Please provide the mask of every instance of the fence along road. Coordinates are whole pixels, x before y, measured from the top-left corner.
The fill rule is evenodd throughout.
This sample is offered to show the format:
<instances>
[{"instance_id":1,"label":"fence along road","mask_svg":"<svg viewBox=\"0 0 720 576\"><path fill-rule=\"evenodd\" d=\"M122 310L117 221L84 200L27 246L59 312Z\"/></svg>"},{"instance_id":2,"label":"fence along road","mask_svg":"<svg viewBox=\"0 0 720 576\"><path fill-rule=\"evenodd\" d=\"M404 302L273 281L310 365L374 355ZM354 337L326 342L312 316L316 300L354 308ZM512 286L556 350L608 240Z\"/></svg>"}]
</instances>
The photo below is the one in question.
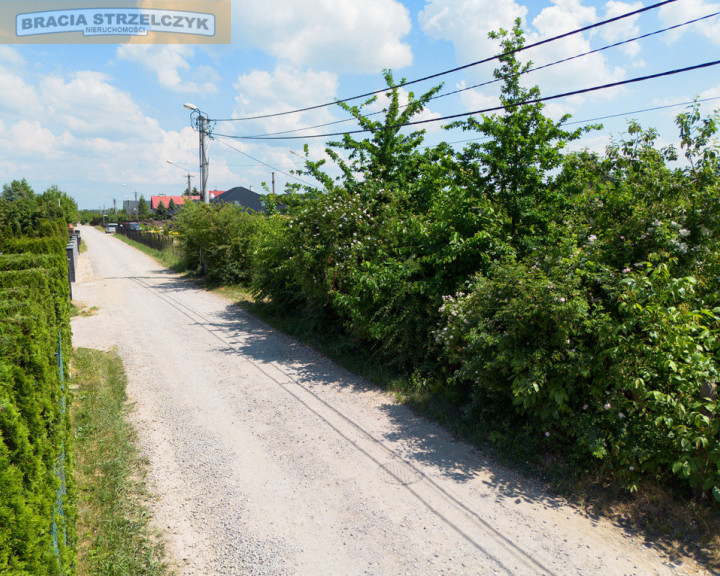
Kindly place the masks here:
<instances>
[{"instance_id":1,"label":"fence along road","mask_svg":"<svg viewBox=\"0 0 720 576\"><path fill-rule=\"evenodd\" d=\"M601 519L586 517L514 472L490 463L481 452L453 439L439 427L416 416L382 392L232 306L227 300L196 288L112 236L84 227L81 234L89 249L80 258L75 299L99 309L97 315L73 318L74 346L118 350L128 371L128 393L142 448L150 462L155 522L166 534L169 552L180 576L235 575L485 575L492 574L525 575L672 575L704 573L692 561L674 564L650 546Z\"/></svg>"}]
</instances>

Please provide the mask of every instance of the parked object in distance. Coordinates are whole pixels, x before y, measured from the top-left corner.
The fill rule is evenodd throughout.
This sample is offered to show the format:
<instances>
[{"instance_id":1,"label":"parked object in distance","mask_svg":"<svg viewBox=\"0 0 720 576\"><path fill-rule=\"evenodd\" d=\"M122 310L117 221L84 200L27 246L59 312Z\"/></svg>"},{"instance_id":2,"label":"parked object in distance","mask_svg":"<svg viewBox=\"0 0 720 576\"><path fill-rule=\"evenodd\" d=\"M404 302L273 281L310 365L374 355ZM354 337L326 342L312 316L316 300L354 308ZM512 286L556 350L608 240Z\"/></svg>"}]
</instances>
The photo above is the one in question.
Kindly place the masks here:
<instances>
[{"instance_id":1,"label":"parked object in distance","mask_svg":"<svg viewBox=\"0 0 720 576\"><path fill-rule=\"evenodd\" d=\"M117 224L113 223L110 223L106 225L105 232L111 234L115 233L117 228Z\"/></svg>"},{"instance_id":2,"label":"parked object in distance","mask_svg":"<svg viewBox=\"0 0 720 576\"><path fill-rule=\"evenodd\" d=\"M142 231L142 228L140 224L136 222L132 222L127 224L127 229L130 231Z\"/></svg>"}]
</instances>

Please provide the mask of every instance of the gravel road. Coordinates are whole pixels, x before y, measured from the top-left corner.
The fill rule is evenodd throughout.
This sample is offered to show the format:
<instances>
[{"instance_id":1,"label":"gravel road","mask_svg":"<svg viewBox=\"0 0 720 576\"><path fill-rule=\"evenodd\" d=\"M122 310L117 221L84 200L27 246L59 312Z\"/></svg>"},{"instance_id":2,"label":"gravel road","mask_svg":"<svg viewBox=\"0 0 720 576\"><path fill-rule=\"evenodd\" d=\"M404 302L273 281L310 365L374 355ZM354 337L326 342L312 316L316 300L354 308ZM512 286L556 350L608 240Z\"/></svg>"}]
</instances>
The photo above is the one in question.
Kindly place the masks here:
<instances>
[{"instance_id":1,"label":"gravel road","mask_svg":"<svg viewBox=\"0 0 720 576\"><path fill-rule=\"evenodd\" d=\"M112 236L82 226L82 237L89 249L80 258L79 280L73 288L76 301L99 308L95 315L72 319L74 346L117 350L126 366L133 421L139 433L141 447L150 462L154 520L165 535L178 576L283 575L656 575L703 574L692 562L675 564L639 537L632 537L603 519L587 517L514 472L493 464L480 451L454 440L438 426L423 420L381 391L241 311L221 297L196 288Z\"/></svg>"}]
</instances>

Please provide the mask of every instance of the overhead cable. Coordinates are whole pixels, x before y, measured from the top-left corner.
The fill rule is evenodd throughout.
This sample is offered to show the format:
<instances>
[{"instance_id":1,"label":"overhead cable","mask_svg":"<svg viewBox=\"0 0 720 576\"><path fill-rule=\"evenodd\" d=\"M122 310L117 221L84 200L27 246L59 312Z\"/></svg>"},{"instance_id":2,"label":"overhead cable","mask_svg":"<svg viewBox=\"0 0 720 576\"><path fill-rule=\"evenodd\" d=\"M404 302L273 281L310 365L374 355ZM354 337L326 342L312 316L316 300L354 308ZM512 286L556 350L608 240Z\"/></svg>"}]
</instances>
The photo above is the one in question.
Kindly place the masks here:
<instances>
[{"instance_id":1,"label":"overhead cable","mask_svg":"<svg viewBox=\"0 0 720 576\"><path fill-rule=\"evenodd\" d=\"M700 103L719 100L720 96L705 98L677 103L641 109L619 113L601 116L593 118L581 120L577 120L566 122L565 125L570 125L587 124L597 122L603 120L620 117L626 117L631 115L654 111L682 106L687 106L696 103ZM455 140L447 143L450 145L481 140L485 140L490 139L487 137L482 137L459 140Z\"/></svg>"},{"instance_id":2,"label":"overhead cable","mask_svg":"<svg viewBox=\"0 0 720 576\"><path fill-rule=\"evenodd\" d=\"M589 51L539 66L531 68L520 74L526 74L547 68L576 59L650 37L720 15L720 10L711 14L658 30L608 45ZM356 118L349 118L320 124L312 126L277 132L245 136L245 138L257 138L269 136L275 136L300 132L339 124L354 121ZM429 100L435 100L496 83L503 79L499 78L477 84L434 96ZM378 111L367 114L366 117L371 117L383 113L383 111ZM405 108L409 105L404 105L399 108Z\"/></svg>"},{"instance_id":3,"label":"overhead cable","mask_svg":"<svg viewBox=\"0 0 720 576\"><path fill-rule=\"evenodd\" d=\"M697 70L714 66L720 64L720 59L692 66L634 78L587 88L529 100L517 105L502 105L478 110L422 120L403 123L395 126L397 128L412 126L447 120L451 120L490 112L494 112L522 105L535 104L576 95L617 87L625 85ZM284 140L318 138L331 137L372 131L367 129L357 129L359 130L312 135L292 136L252 137L228 135L217 135L229 138L248 140Z\"/></svg>"},{"instance_id":4,"label":"overhead cable","mask_svg":"<svg viewBox=\"0 0 720 576\"><path fill-rule=\"evenodd\" d=\"M263 165L273 170L290 178L297 180L302 183L311 186L314 185L310 183L289 173L287 173L267 163L252 156L233 146L222 140L216 137L224 135L213 134L213 139L227 147L253 160L259 164Z\"/></svg>"},{"instance_id":5,"label":"overhead cable","mask_svg":"<svg viewBox=\"0 0 720 576\"><path fill-rule=\"evenodd\" d=\"M413 80L400 83L396 87L404 87L436 78L495 60L503 56L513 54L533 48L562 39L599 27L673 3L679 0L664 0L654 4L611 18L552 37L529 44L515 50L505 52L477 61L447 70ZM373 96L387 91L387 88L377 90L335 101L283 112L239 118L219 119L212 119L217 122L229 122L255 120L298 113L336 105L358 99Z\"/></svg>"}]
</instances>

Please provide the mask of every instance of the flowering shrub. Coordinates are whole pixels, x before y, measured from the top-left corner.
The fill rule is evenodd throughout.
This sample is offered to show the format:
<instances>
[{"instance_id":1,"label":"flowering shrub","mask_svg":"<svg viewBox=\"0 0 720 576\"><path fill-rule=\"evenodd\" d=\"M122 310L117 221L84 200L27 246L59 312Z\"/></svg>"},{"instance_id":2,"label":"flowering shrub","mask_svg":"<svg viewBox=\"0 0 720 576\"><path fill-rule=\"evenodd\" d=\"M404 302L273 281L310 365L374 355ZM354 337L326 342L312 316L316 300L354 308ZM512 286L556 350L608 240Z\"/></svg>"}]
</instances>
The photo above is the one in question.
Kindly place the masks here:
<instances>
[{"instance_id":1,"label":"flowering shrub","mask_svg":"<svg viewBox=\"0 0 720 576\"><path fill-rule=\"evenodd\" d=\"M511 262L495 264L486 276L477 275L469 285L466 292L446 297L441 308L442 321L435 335L436 342L442 346L444 358L452 368L454 382L467 391L472 409L488 404L494 410L509 410L520 415L538 434L551 433L558 439L584 444L584 450L602 458L607 449L600 438L590 438L587 433L591 413L602 413L606 397L590 385L593 366L596 361L596 336L598 319L594 317L578 279L573 276L550 275L534 266Z\"/></svg>"},{"instance_id":2,"label":"flowering shrub","mask_svg":"<svg viewBox=\"0 0 720 576\"><path fill-rule=\"evenodd\" d=\"M655 257L656 262L645 264L643 268L633 272L623 281L624 289L620 297L620 317L604 339L605 355L609 360L606 377L599 380L612 391L615 408L626 414L628 424L620 435L616 436L613 451L616 458L623 466L645 471L668 470L687 480L691 486L711 491L720 502L720 403L717 396L720 307L710 308L697 293L695 277L673 277L674 260L662 261Z\"/></svg>"}]
</instances>

